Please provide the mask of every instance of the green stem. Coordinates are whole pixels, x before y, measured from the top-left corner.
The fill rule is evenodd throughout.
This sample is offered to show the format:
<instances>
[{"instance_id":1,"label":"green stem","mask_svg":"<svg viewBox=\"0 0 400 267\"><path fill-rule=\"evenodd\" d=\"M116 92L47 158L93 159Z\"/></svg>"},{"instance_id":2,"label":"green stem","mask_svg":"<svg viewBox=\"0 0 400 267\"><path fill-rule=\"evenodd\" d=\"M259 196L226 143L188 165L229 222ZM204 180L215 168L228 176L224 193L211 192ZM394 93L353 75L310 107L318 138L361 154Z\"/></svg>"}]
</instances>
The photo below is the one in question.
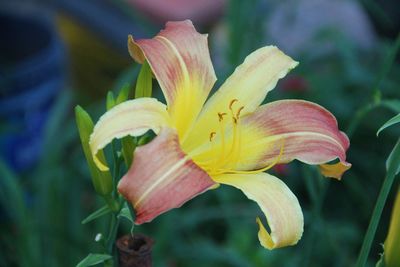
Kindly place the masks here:
<instances>
[{"instance_id":1,"label":"green stem","mask_svg":"<svg viewBox=\"0 0 400 267\"><path fill-rule=\"evenodd\" d=\"M111 195L107 195L103 196L103 197L108 206L111 210L114 213L118 213L120 209L121 205L120 207L118 200L117 202Z\"/></svg>"},{"instance_id":2,"label":"green stem","mask_svg":"<svg viewBox=\"0 0 400 267\"><path fill-rule=\"evenodd\" d=\"M113 214L112 219L111 217L109 236L108 234L107 241L107 252L111 254L112 254L115 241L118 229L119 224L119 220L117 216L117 214Z\"/></svg>"},{"instance_id":3,"label":"green stem","mask_svg":"<svg viewBox=\"0 0 400 267\"><path fill-rule=\"evenodd\" d=\"M367 114L375 108L379 106L380 103L378 102L379 103L368 104L365 106L364 106L357 111L355 116L350 123L346 131L347 136L351 139L351 138L353 135L358 126Z\"/></svg>"},{"instance_id":4,"label":"green stem","mask_svg":"<svg viewBox=\"0 0 400 267\"><path fill-rule=\"evenodd\" d=\"M374 89L376 89L373 91L379 90L379 88L381 85L381 84L389 72L396 58L397 53L400 48L400 32L399 32L396 38L395 42L393 46L390 50L387 56L386 56L384 64L382 69L378 76Z\"/></svg>"},{"instance_id":5,"label":"green stem","mask_svg":"<svg viewBox=\"0 0 400 267\"><path fill-rule=\"evenodd\" d=\"M304 178L309 196L312 201L312 210L310 215L312 224L310 225L311 231L308 239L306 240L303 258L302 262L302 266L310 266L311 261L313 252L315 248L315 244L318 233L319 226L323 221L322 212L321 214L323 204L329 184L329 180L327 181L324 180L319 171L309 166L304 166L302 170L303 171L302 176Z\"/></svg>"},{"instance_id":6,"label":"green stem","mask_svg":"<svg viewBox=\"0 0 400 267\"><path fill-rule=\"evenodd\" d=\"M359 255L356 265L356 267L364 267L366 263L376 231L379 222L381 217L382 212L395 177L395 172L388 172L387 176L386 176L379 194L367 231Z\"/></svg>"}]
</instances>

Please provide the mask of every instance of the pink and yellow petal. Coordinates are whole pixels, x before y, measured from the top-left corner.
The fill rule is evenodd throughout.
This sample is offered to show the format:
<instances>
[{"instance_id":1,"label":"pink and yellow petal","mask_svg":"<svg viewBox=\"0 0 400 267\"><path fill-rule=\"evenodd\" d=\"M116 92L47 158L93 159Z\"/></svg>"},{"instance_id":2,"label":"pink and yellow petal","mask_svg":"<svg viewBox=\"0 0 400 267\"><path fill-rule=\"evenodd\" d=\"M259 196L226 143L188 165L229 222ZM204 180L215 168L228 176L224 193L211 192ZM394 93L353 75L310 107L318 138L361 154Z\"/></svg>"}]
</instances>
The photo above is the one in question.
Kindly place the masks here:
<instances>
[{"instance_id":1,"label":"pink and yellow petal","mask_svg":"<svg viewBox=\"0 0 400 267\"><path fill-rule=\"evenodd\" d=\"M266 46L255 51L248 56L244 61L225 82L221 87L206 103L194 128L189 136L183 142L183 147L189 151L198 146L209 138L210 132L219 129L219 124L218 113L227 113L229 118L231 112L229 108L231 101L237 99L232 108L235 113L240 107L244 107L241 111L241 116L253 112L262 103L268 92L272 90L276 85L279 79L283 78L289 71L295 67L298 63L285 54L275 46Z\"/></svg>"},{"instance_id":2,"label":"pink and yellow petal","mask_svg":"<svg viewBox=\"0 0 400 267\"><path fill-rule=\"evenodd\" d=\"M134 136L138 136L143 134L149 130L153 130L157 134L163 127L170 127L170 121L165 105L153 98L141 98L124 102L114 107L104 114L95 125L93 132L91 135L89 144L91 149L94 160L99 169L104 171L108 169L97 157L97 152L103 148L115 138L121 138L129 135Z\"/></svg>"},{"instance_id":3,"label":"pink and yellow petal","mask_svg":"<svg viewBox=\"0 0 400 267\"><path fill-rule=\"evenodd\" d=\"M272 249L296 244L301 237L303 232L303 227L304 223L301 208L296 197L284 183L279 179L266 173L260 173L256 174L225 174L212 177L215 182L232 186L241 190L249 199L253 200L258 204L265 215L270 229L270 234L266 229L259 218L257 217L256 221L259 226L259 230L258 235L261 245L268 249Z\"/></svg>"},{"instance_id":4,"label":"pink and yellow petal","mask_svg":"<svg viewBox=\"0 0 400 267\"><path fill-rule=\"evenodd\" d=\"M200 111L216 79L215 73L211 61L207 41L207 36L197 32L190 20L178 22L168 22L165 29L152 39L134 40L131 35L128 39L128 46L130 54L136 61L141 62L146 58L164 93L168 105L168 109L172 122L176 127L181 138L185 135L193 123Z\"/></svg>"},{"instance_id":5,"label":"pink and yellow petal","mask_svg":"<svg viewBox=\"0 0 400 267\"><path fill-rule=\"evenodd\" d=\"M118 185L119 192L131 203L136 212L135 224L141 224L150 221L159 215L171 209L179 207L197 195L215 186L215 182L213 182L206 172L199 168L180 148L177 133L173 129L163 128L159 135L150 143L136 149L134 156L134 161L126 175L121 179Z\"/></svg>"},{"instance_id":6,"label":"pink and yellow petal","mask_svg":"<svg viewBox=\"0 0 400 267\"><path fill-rule=\"evenodd\" d=\"M338 165L334 168L324 167L330 171L329 176L339 178L342 173L351 166L346 160L346 152L349 146L349 141L346 135L338 129L337 121L333 115L324 108L316 104L310 102L299 100L282 100L263 105L252 114L243 118L241 126L243 142L247 144L242 148L240 158L237 167L239 169L254 169L264 166L273 161L278 157L281 149L283 149L283 154L279 159L279 163L286 163L291 161L297 159L308 164L323 164L338 158L343 166Z\"/></svg>"}]
</instances>

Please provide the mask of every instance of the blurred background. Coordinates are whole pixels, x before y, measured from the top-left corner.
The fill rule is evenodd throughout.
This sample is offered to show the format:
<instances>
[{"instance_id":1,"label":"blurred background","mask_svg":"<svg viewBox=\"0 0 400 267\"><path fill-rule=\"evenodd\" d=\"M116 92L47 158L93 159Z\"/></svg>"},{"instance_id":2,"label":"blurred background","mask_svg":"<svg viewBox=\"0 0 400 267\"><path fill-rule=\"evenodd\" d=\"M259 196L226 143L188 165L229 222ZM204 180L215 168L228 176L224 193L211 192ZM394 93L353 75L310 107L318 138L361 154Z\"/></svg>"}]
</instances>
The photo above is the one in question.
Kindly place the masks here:
<instances>
[{"instance_id":1,"label":"blurred background","mask_svg":"<svg viewBox=\"0 0 400 267\"><path fill-rule=\"evenodd\" d=\"M385 161L400 134L399 126L389 129L376 138L376 131L387 120L400 112L400 58L394 50L400 29L400 6L397 0L299 0L295 1L261 0L96 0L0 1L0 266L74 266L90 252L96 252L95 235L108 227L106 218L83 226L80 221L103 204L94 192L76 129L73 108L78 104L87 109L95 120L105 111L105 97L108 90L118 92L126 83L133 88L139 67L129 56L126 45L127 35L132 34L137 38L150 38L163 28L167 20L192 19L198 31L209 34L211 56L218 78L216 89L250 52L264 45L275 44L301 64L288 75L268 97L265 102L288 98L306 99L323 105L337 117L340 127L352 140L347 159L354 165L341 182L321 178L316 169L294 162L289 165L276 167L274 171L298 197L305 216L305 231L299 245L267 252L259 245L255 217L262 212L238 190L226 187L199 196L179 209L168 212L148 224L135 227L135 232L146 233L154 239L154 266L167 267L190 266L274 266L350 266L355 263L385 172ZM394 196L392 191L385 208L367 266L375 266L385 240ZM120 230L119 235L128 233L130 225L127 221ZM155 89L155 96L161 97L160 90ZM398 188L398 180L393 187Z\"/></svg>"}]
</instances>

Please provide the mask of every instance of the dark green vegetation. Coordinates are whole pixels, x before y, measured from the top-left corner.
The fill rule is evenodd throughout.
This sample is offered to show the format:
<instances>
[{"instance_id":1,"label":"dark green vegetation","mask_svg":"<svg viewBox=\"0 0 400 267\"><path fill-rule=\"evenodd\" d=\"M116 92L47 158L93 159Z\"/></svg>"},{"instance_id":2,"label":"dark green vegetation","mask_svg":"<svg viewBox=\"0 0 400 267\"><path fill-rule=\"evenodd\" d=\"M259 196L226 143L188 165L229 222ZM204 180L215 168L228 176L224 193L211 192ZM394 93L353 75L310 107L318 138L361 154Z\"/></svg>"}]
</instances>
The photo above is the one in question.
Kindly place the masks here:
<instances>
[{"instance_id":1,"label":"dark green vegetation","mask_svg":"<svg viewBox=\"0 0 400 267\"><path fill-rule=\"evenodd\" d=\"M339 128L348 134L351 143L347 158L353 165L340 182L320 177L316 168L292 162L284 174L278 174L298 197L305 216L305 229L301 242L293 247L268 251L259 246L255 217L261 214L259 208L239 191L225 186L197 197L182 207L162 215L149 224L134 227L134 232L142 232L155 239L154 254L154 266L160 267L189 266L225 266L246 267L257 266L288 267L293 266L316 267L323 266L342 267L355 265L386 173L385 163L400 135L400 125L396 124L385 130L377 138L376 133L385 122L400 112L400 68L398 50L400 39L394 40L379 38L375 48L368 50L360 50L342 36L330 31L321 35L321 42L328 40L334 48L328 53L316 57L312 49L294 58L301 63L286 79L302 79L302 90L282 81L268 97L267 102L278 99L297 98L313 101L327 108L337 117ZM81 100L70 92L65 92L58 98L46 130L45 151L38 165L31 171L17 175L11 172L4 164L0 163L0 266L20 266L25 267L48 266L73 267L90 252L97 253L100 249L100 244L93 241L97 233L108 233L108 217L82 225L81 221L89 214L104 205L103 199L95 195L78 136L72 108ZM253 11L262 1L253 0L249 1L232 1L224 20L228 26L227 46L219 56L226 63L215 66L219 84L253 50L268 43L268 36L263 36L266 15ZM382 213L366 266L375 266L382 251L381 243L385 240L394 196L399 186L399 179L395 179ZM127 82L134 88L133 79L137 73L137 65L120 75L115 87L116 92ZM103 100L86 108L95 120L105 111L105 95ZM130 232L130 221L122 219L119 236ZM311 45L317 50L320 45L317 41ZM210 49L213 55L217 49L212 45Z\"/></svg>"}]
</instances>

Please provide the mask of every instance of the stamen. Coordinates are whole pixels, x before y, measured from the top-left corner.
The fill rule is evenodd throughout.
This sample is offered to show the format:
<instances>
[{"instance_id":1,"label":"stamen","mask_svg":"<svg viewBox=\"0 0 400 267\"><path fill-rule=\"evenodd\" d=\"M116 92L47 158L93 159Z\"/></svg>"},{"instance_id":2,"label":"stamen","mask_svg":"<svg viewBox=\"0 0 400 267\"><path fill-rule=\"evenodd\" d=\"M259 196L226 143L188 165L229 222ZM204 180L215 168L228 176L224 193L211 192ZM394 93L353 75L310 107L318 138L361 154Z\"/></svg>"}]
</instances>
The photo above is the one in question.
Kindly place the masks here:
<instances>
[{"instance_id":1,"label":"stamen","mask_svg":"<svg viewBox=\"0 0 400 267\"><path fill-rule=\"evenodd\" d=\"M235 102L238 102L238 99L233 99L230 101L229 108L231 111L232 109L232 107Z\"/></svg>"},{"instance_id":2,"label":"stamen","mask_svg":"<svg viewBox=\"0 0 400 267\"><path fill-rule=\"evenodd\" d=\"M222 140L222 152L220 157L218 161L217 160L217 165L222 167L226 165L228 163L233 161L235 165L240 153L240 135L238 121L240 114L241 110L245 107L241 107L234 113L233 109L233 105L239 100L235 99L234 99L230 101L229 108L231 113L233 125L233 131L232 142L230 146L230 150L228 152L226 156L225 155L225 134L223 125L221 128L222 135L223 133Z\"/></svg>"},{"instance_id":3,"label":"stamen","mask_svg":"<svg viewBox=\"0 0 400 267\"><path fill-rule=\"evenodd\" d=\"M211 132L209 138L209 140L211 143L216 134L216 132Z\"/></svg>"},{"instance_id":4,"label":"stamen","mask_svg":"<svg viewBox=\"0 0 400 267\"><path fill-rule=\"evenodd\" d=\"M223 115L226 115L226 113L218 113L218 115L221 119L220 121L220 125L221 141L221 154L220 159L219 159L215 162L218 163L225 157L225 127L223 119Z\"/></svg>"},{"instance_id":5,"label":"stamen","mask_svg":"<svg viewBox=\"0 0 400 267\"><path fill-rule=\"evenodd\" d=\"M223 116L227 115L227 113L222 113L218 112L219 122L222 122L223 120Z\"/></svg>"},{"instance_id":6,"label":"stamen","mask_svg":"<svg viewBox=\"0 0 400 267\"><path fill-rule=\"evenodd\" d=\"M219 169L217 173L213 173L213 175L225 173L240 174L251 174L263 172L270 169L276 165L280 160L283 154L284 150L284 139L282 142L282 145L280 149L280 152L276 159L270 164L263 168L255 170L249 171L230 170Z\"/></svg>"},{"instance_id":7,"label":"stamen","mask_svg":"<svg viewBox=\"0 0 400 267\"><path fill-rule=\"evenodd\" d=\"M238 120L240 116L241 111L244 109L244 106L241 106L238 110L236 114L236 119Z\"/></svg>"}]
</instances>

